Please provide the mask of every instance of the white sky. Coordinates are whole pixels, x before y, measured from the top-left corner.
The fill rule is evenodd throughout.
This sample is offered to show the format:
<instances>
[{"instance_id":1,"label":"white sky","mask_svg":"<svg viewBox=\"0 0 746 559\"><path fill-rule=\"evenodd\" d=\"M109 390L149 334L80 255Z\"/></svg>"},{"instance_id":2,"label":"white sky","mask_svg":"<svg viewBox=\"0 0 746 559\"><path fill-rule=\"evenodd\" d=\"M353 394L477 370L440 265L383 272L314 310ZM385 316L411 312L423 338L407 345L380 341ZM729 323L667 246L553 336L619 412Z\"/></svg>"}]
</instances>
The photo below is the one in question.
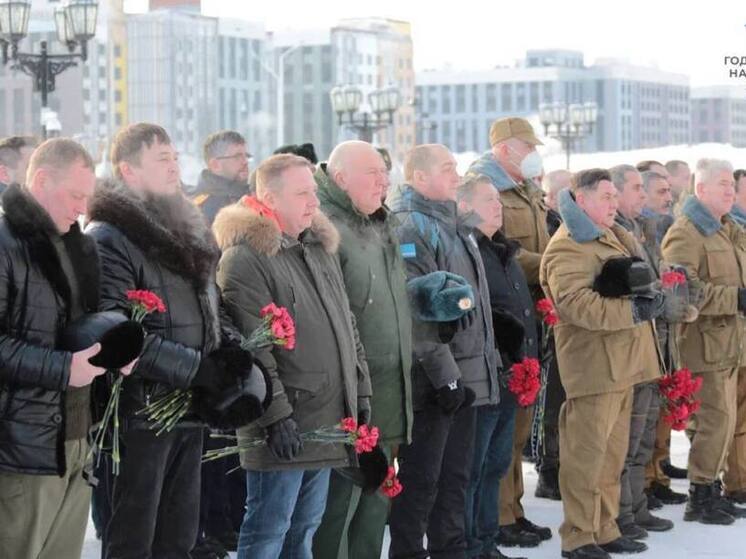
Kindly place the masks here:
<instances>
[{"instance_id":1,"label":"white sky","mask_svg":"<svg viewBox=\"0 0 746 559\"><path fill-rule=\"evenodd\" d=\"M687 3L671 0L626 0L613 2L569 0L458 0L454 2L446 0L376 0L365 2L350 0L203 0L203 12L208 15L234 17L264 22L269 30L278 30L328 27L345 17L383 16L410 21L413 26L416 69L441 68L446 64L465 69L484 69L499 65L512 65L531 48L568 48L584 51L587 65L600 57L626 58L631 62L657 66L665 70L689 74L693 86L720 84L742 85L746 88L746 78L730 78L722 58L727 55L746 56L746 1L709 0ZM124 0L128 11L143 11L148 0Z\"/></svg>"}]
</instances>

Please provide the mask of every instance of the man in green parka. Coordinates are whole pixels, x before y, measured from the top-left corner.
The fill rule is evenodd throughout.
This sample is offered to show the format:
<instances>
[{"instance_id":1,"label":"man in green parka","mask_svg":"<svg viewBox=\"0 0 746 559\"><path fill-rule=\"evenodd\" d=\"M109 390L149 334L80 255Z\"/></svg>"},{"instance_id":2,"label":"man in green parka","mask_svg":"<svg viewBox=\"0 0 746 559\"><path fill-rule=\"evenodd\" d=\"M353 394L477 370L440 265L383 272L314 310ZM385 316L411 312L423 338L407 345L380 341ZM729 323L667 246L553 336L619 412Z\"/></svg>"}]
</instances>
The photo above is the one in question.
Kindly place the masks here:
<instances>
[{"instance_id":1,"label":"man in green parka","mask_svg":"<svg viewBox=\"0 0 746 559\"><path fill-rule=\"evenodd\" d=\"M394 227L395 218L381 202L388 180L386 166L381 156L370 143L359 141L348 141L338 145L331 154L327 165L322 164L316 174L321 208L339 231L340 243L338 253L347 293L365 351L372 385L371 424L380 428L379 444L392 462L398 446L410 441L412 420L410 369L411 363L411 319L407 300L405 269ZM334 470L332 474L325 513L314 539L314 557L329 559L379 559L389 507L388 499L380 493L363 494L362 489L353 483L345 470Z\"/></svg>"}]
</instances>

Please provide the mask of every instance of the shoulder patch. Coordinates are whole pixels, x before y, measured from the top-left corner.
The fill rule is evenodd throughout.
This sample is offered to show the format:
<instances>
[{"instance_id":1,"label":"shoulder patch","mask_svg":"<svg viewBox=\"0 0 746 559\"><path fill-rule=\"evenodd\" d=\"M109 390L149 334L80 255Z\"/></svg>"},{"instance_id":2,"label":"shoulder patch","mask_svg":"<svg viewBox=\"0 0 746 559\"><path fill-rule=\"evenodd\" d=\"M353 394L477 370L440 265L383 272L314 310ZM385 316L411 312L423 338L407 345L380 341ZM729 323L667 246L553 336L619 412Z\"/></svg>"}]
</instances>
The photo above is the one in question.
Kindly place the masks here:
<instances>
[{"instance_id":1,"label":"shoulder patch","mask_svg":"<svg viewBox=\"0 0 746 559\"><path fill-rule=\"evenodd\" d=\"M416 258L416 247L414 243L405 243L400 245L401 256L406 259L409 258Z\"/></svg>"},{"instance_id":2,"label":"shoulder patch","mask_svg":"<svg viewBox=\"0 0 746 559\"><path fill-rule=\"evenodd\" d=\"M191 201L198 207L202 205L208 200L210 195L208 194L203 194L205 193L194 196Z\"/></svg>"}]
</instances>

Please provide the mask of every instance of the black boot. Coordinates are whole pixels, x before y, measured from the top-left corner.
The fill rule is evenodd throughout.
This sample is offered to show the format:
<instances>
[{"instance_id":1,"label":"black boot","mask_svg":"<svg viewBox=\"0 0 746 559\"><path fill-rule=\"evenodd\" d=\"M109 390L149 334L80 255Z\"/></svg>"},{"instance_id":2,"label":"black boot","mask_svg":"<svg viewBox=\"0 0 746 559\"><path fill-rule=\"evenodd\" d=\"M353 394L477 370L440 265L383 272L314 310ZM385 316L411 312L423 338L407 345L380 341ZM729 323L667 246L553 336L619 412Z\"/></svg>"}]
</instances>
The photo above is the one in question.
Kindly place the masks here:
<instances>
[{"instance_id":1,"label":"black boot","mask_svg":"<svg viewBox=\"0 0 746 559\"><path fill-rule=\"evenodd\" d=\"M611 556L599 546L595 544L588 544L570 551L562 551L560 555L564 558L573 559L610 559Z\"/></svg>"},{"instance_id":2,"label":"black boot","mask_svg":"<svg viewBox=\"0 0 746 559\"><path fill-rule=\"evenodd\" d=\"M680 504L685 503L687 499L686 494L675 492L670 487L657 482L652 482L648 493L648 499L651 494L662 503L667 505Z\"/></svg>"},{"instance_id":3,"label":"black boot","mask_svg":"<svg viewBox=\"0 0 746 559\"><path fill-rule=\"evenodd\" d=\"M665 475L672 479L687 479L688 472L687 469L677 467L671 464L670 459L665 459L660 462L661 469Z\"/></svg>"},{"instance_id":4,"label":"black boot","mask_svg":"<svg viewBox=\"0 0 746 559\"><path fill-rule=\"evenodd\" d=\"M645 543L630 539L624 536L622 536L608 543L600 545L603 550L609 553L628 554L640 553L645 551L649 548Z\"/></svg>"},{"instance_id":5,"label":"black boot","mask_svg":"<svg viewBox=\"0 0 746 559\"><path fill-rule=\"evenodd\" d=\"M722 492L722 484L718 483L713 483L712 488L712 495L715 508L725 512L735 518L746 518L746 508L737 506L732 500L725 497Z\"/></svg>"},{"instance_id":6,"label":"black boot","mask_svg":"<svg viewBox=\"0 0 746 559\"><path fill-rule=\"evenodd\" d=\"M620 531L622 535L630 539L637 540L644 539L648 537L648 531L633 521L628 523L622 524L618 526Z\"/></svg>"},{"instance_id":7,"label":"black boot","mask_svg":"<svg viewBox=\"0 0 746 559\"><path fill-rule=\"evenodd\" d=\"M715 506L711 484L699 484L691 483L689 491L689 496L686 507L684 517L684 521L697 521L704 524L725 525L729 525L733 523L735 519L731 515Z\"/></svg>"},{"instance_id":8,"label":"black boot","mask_svg":"<svg viewBox=\"0 0 746 559\"><path fill-rule=\"evenodd\" d=\"M482 552L478 559L528 559L523 557L510 557L505 555L495 546L494 548L487 552Z\"/></svg>"},{"instance_id":9,"label":"black boot","mask_svg":"<svg viewBox=\"0 0 746 559\"><path fill-rule=\"evenodd\" d=\"M539 472L538 482L535 491L535 496L538 498L544 498L557 501L561 500L558 478L558 474L557 470L546 470L548 471Z\"/></svg>"},{"instance_id":10,"label":"black boot","mask_svg":"<svg viewBox=\"0 0 746 559\"><path fill-rule=\"evenodd\" d=\"M658 510L662 508L663 504L655 495L652 489L653 488L645 490L647 497L647 507L649 511Z\"/></svg>"},{"instance_id":11,"label":"black boot","mask_svg":"<svg viewBox=\"0 0 746 559\"><path fill-rule=\"evenodd\" d=\"M746 505L746 490L738 490L740 491L735 491L727 493L727 498L733 503L742 505Z\"/></svg>"},{"instance_id":12,"label":"black boot","mask_svg":"<svg viewBox=\"0 0 746 559\"><path fill-rule=\"evenodd\" d=\"M497 544L506 547L536 547L542 542L537 534L525 530L516 523L508 525L500 526Z\"/></svg>"},{"instance_id":13,"label":"black boot","mask_svg":"<svg viewBox=\"0 0 746 559\"><path fill-rule=\"evenodd\" d=\"M546 527L542 527L535 524L524 517L516 519L516 522L523 530L537 535L540 540L544 541L548 540L552 538L552 533L550 528Z\"/></svg>"}]
</instances>

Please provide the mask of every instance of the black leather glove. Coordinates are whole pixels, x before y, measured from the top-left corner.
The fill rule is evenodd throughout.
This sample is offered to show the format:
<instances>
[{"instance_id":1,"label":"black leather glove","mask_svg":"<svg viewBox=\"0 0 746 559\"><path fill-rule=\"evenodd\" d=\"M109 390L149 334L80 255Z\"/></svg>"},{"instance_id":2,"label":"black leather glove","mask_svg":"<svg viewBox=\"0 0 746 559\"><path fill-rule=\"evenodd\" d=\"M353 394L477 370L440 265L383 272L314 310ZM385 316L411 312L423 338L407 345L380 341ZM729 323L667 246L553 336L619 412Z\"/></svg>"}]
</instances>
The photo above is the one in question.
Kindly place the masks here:
<instances>
[{"instance_id":1,"label":"black leather glove","mask_svg":"<svg viewBox=\"0 0 746 559\"><path fill-rule=\"evenodd\" d=\"M743 313L746 313L746 288L739 288L738 293L738 310Z\"/></svg>"},{"instance_id":2,"label":"black leather glove","mask_svg":"<svg viewBox=\"0 0 746 559\"><path fill-rule=\"evenodd\" d=\"M493 327L495 336L499 351L507 355L513 363L521 362L523 355L522 349L525 335L525 327L521 321L508 311L500 310L496 310L492 312Z\"/></svg>"},{"instance_id":3,"label":"black leather glove","mask_svg":"<svg viewBox=\"0 0 746 559\"><path fill-rule=\"evenodd\" d=\"M471 405L475 398L474 391L467 387L464 387L462 381L459 379L448 384L442 387L437 390L436 400L446 414L452 414L462 407L467 407Z\"/></svg>"},{"instance_id":4,"label":"black leather glove","mask_svg":"<svg viewBox=\"0 0 746 559\"><path fill-rule=\"evenodd\" d=\"M657 292L652 298L636 296L632 300L632 309L633 319L635 323L639 323L655 319L663 313L665 304L663 293Z\"/></svg>"},{"instance_id":5,"label":"black leather glove","mask_svg":"<svg viewBox=\"0 0 746 559\"><path fill-rule=\"evenodd\" d=\"M456 333L467 329L473 325L476 315L475 309L471 309L460 318L456 320L448 322L442 322L437 324L438 328L438 335L442 343L450 343Z\"/></svg>"},{"instance_id":6,"label":"black leather glove","mask_svg":"<svg viewBox=\"0 0 746 559\"><path fill-rule=\"evenodd\" d=\"M371 414L370 397L358 397L357 402L357 409L358 413L357 417L359 425L365 425L370 423Z\"/></svg>"},{"instance_id":7,"label":"black leather glove","mask_svg":"<svg viewBox=\"0 0 746 559\"><path fill-rule=\"evenodd\" d=\"M303 446L298 429L297 423L290 417L288 417L268 426L267 429L268 436L267 443L269 449L276 458L280 460L291 460L300 453Z\"/></svg>"}]
</instances>

